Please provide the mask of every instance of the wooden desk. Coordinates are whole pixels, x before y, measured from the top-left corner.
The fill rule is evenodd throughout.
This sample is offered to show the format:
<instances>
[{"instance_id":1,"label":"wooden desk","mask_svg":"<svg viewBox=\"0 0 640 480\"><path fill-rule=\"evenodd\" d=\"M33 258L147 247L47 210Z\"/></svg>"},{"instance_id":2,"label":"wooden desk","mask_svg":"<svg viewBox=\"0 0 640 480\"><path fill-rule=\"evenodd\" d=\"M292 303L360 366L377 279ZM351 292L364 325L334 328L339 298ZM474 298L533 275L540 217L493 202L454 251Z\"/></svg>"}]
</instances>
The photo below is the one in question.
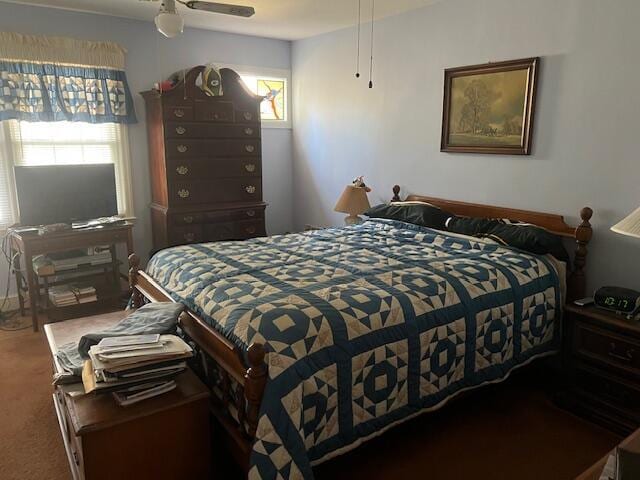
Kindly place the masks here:
<instances>
[{"instance_id":1,"label":"wooden desk","mask_svg":"<svg viewBox=\"0 0 640 480\"><path fill-rule=\"evenodd\" d=\"M576 478L576 480L599 480L608 459L611 454L615 453L615 449L614 451L610 452L604 457L591 467ZM619 444L620 447L624 447L628 446L632 444L636 445L640 444L640 429L637 430Z\"/></svg>"},{"instance_id":2,"label":"wooden desk","mask_svg":"<svg viewBox=\"0 0 640 480\"><path fill-rule=\"evenodd\" d=\"M127 247L127 255L134 252L132 229L134 224L128 223L84 229L74 229L56 232L45 235L31 234L23 234L14 230L9 231L10 256L13 260L13 268L15 272L20 310L21 315L24 315L24 299L21 288L23 276L26 280L33 330L38 331L38 310L39 288L38 280L33 269L33 257L37 255L44 255L57 252L86 248L99 245L109 245L112 257L112 262L117 262L116 245L124 242ZM24 260L24 273L20 266ZM113 270L117 273L117 269Z\"/></svg>"}]
</instances>

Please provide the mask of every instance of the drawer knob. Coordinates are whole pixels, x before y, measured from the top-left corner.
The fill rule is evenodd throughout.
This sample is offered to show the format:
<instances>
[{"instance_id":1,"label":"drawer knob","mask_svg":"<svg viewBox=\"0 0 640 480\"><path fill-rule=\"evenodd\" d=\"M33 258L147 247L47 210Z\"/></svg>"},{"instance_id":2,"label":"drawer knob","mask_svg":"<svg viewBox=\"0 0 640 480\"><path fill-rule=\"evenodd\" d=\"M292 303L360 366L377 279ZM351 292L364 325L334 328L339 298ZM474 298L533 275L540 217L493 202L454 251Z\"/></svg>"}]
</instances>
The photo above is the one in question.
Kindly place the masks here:
<instances>
[{"instance_id":1,"label":"drawer knob","mask_svg":"<svg viewBox=\"0 0 640 480\"><path fill-rule=\"evenodd\" d=\"M252 145L245 145L245 150L249 153L253 153L255 149L256 148Z\"/></svg>"},{"instance_id":2,"label":"drawer knob","mask_svg":"<svg viewBox=\"0 0 640 480\"><path fill-rule=\"evenodd\" d=\"M220 118L220 114L218 112L214 112L212 116L214 120L218 120Z\"/></svg>"},{"instance_id":3,"label":"drawer knob","mask_svg":"<svg viewBox=\"0 0 640 480\"><path fill-rule=\"evenodd\" d=\"M246 192L250 194L251 194L255 193L256 189L256 187L252 185L249 185L245 187Z\"/></svg>"},{"instance_id":4,"label":"drawer knob","mask_svg":"<svg viewBox=\"0 0 640 480\"><path fill-rule=\"evenodd\" d=\"M193 222L194 219L193 216L188 215L183 217L183 221L188 224L194 223Z\"/></svg>"},{"instance_id":5,"label":"drawer knob","mask_svg":"<svg viewBox=\"0 0 640 480\"><path fill-rule=\"evenodd\" d=\"M253 135L254 131L253 128L249 127L248 127L244 129L244 131L245 135L249 135L247 136Z\"/></svg>"},{"instance_id":6,"label":"drawer knob","mask_svg":"<svg viewBox=\"0 0 640 480\"><path fill-rule=\"evenodd\" d=\"M189 197L190 193L188 189L182 189L177 192L179 197L184 199Z\"/></svg>"},{"instance_id":7,"label":"drawer knob","mask_svg":"<svg viewBox=\"0 0 640 480\"><path fill-rule=\"evenodd\" d=\"M246 215L250 217L254 217L256 213L255 210L247 210L246 213Z\"/></svg>"},{"instance_id":8,"label":"drawer knob","mask_svg":"<svg viewBox=\"0 0 640 480\"><path fill-rule=\"evenodd\" d=\"M184 239L189 242L193 242L195 239L195 233L191 232L189 232L184 234Z\"/></svg>"},{"instance_id":9,"label":"drawer knob","mask_svg":"<svg viewBox=\"0 0 640 480\"><path fill-rule=\"evenodd\" d=\"M249 226L245 228L246 233L250 234L254 234L256 232L256 228L252 226Z\"/></svg>"},{"instance_id":10,"label":"drawer knob","mask_svg":"<svg viewBox=\"0 0 640 480\"><path fill-rule=\"evenodd\" d=\"M177 126L175 130L178 135L182 135L186 133L186 128L185 128L181 126Z\"/></svg>"},{"instance_id":11,"label":"drawer knob","mask_svg":"<svg viewBox=\"0 0 640 480\"><path fill-rule=\"evenodd\" d=\"M180 175L185 175L187 174L189 170L187 166L181 165L176 168L176 172Z\"/></svg>"},{"instance_id":12,"label":"drawer knob","mask_svg":"<svg viewBox=\"0 0 640 480\"><path fill-rule=\"evenodd\" d=\"M255 164L245 164L245 170L250 173L254 172L256 168Z\"/></svg>"},{"instance_id":13,"label":"drawer knob","mask_svg":"<svg viewBox=\"0 0 640 480\"><path fill-rule=\"evenodd\" d=\"M181 118L184 117L185 113L183 109L174 109L174 114L177 118Z\"/></svg>"},{"instance_id":14,"label":"drawer knob","mask_svg":"<svg viewBox=\"0 0 640 480\"><path fill-rule=\"evenodd\" d=\"M252 120L253 118L253 116L251 112L244 112L243 116L245 120Z\"/></svg>"},{"instance_id":15,"label":"drawer knob","mask_svg":"<svg viewBox=\"0 0 640 480\"><path fill-rule=\"evenodd\" d=\"M181 153L183 153L187 152L188 148L186 145L182 145L182 144L177 146L177 151Z\"/></svg>"}]
</instances>

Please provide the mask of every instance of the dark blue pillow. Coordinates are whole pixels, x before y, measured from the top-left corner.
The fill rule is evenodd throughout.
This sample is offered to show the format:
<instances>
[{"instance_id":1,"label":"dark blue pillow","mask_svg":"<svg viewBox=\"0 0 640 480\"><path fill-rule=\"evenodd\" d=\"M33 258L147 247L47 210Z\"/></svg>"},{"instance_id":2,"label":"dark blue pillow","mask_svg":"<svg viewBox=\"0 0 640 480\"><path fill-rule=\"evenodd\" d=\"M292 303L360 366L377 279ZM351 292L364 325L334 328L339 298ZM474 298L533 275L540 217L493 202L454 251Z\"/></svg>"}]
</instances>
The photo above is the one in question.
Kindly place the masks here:
<instances>
[{"instance_id":1,"label":"dark blue pillow","mask_svg":"<svg viewBox=\"0 0 640 480\"><path fill-rule=\"evenodd\" d=\"M452 214L443 210L436 206L423 202L395 202L395 203L375 205L363 214L371 218L378 218L396 220L417 225L441 230L445 230L445 224L448 218L452 217Z\"/></svg>"},{"instance_id":2,"label":"dark blue pillow","mask_svg":"<svg viewBox=\"0 0 640 480\"><path fill-rule=\"evenodd\" d=\"M569 263L569 256L563 244L562 238L540 227L525 223L511 222L507 223L503 220L489 219L454 217L447 222L447 229L452 232L483 238L491 238L505 245L511 246L528 252L541 255L552 254L556 259Z\"/></svg>"}]
</instances>

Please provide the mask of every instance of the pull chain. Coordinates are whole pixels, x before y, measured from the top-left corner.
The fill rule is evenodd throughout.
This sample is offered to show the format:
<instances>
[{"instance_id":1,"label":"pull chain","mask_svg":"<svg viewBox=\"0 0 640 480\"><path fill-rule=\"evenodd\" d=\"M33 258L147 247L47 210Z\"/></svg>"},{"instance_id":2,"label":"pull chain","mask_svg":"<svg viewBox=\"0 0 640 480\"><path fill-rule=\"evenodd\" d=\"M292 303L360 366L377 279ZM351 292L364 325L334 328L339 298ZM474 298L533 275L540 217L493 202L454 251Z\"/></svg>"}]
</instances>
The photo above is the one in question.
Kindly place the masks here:
<instances>
[{"instance_id":1,"label":"pull chain","mask_svg":"<svg viewBox=\"0 0 640 480\"><path fill-rule=\"evenodd\" d=\"M160 61L161 63L160 48L160 34L156 29L156 44L157 70L158 80L159 78L158 85L158 91L161 95L163 93L162 84L162 77L161 68Z\"/></svg>"},{"instance_id":2,"label":"pull chain","mask_svg":"<svg viewBox=\"0 0 640 480\"><path fill-rule=\"evenodd\" d=\"M360 63L360 44L361 22L361 0L358 0L358 10L357 33L357 53L356 70L355 77L358 78L360 77L359 69Z\"/></svg>"},{"instance_id":3,"label":"pull chain","mask_svg":"<svg viewBox=\"0 0 640 480\"><path fill-rule=\"evenodd\" d=\"M373 88L372 74L373 72L373 59L374 37L374 29L375 7L375 0L372 0L371 17L371 34L370 45L371 49L370 54L370 58L369 81L369 89Z\"/></svg>"}]
</instances>

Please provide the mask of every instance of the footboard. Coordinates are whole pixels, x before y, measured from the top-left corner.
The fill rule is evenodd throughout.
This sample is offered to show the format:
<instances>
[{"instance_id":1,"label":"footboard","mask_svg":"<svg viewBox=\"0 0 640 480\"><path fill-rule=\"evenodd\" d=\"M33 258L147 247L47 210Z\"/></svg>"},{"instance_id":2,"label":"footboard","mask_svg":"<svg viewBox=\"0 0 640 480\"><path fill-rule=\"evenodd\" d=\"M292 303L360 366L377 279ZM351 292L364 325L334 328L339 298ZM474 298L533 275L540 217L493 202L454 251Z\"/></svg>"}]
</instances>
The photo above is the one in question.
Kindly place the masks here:
<instances>
[{"instance_id":1,"label":"footboard","mask_svg":"<svg viewBox=\"0 0 640 480\"><path fill-rule=\"evenodd\" d=\"M179 319L179 326L196 347L196 358L195 370L210 388L212 395L211 411L230 439L231 452L236 460L244 469L248 469L251 446L256 432L262 398L267 379L267 366L265 362L265 350L263 345L256 343L249 346L245 357L238 347L212 328L193 312L186 310ZM175 301L150 275L140 269L140 260L136 254L130 254L129 259L129 281L131 292L131 307L138 308L147 302L156 302Z\"/></svg>"}]
</instances>

